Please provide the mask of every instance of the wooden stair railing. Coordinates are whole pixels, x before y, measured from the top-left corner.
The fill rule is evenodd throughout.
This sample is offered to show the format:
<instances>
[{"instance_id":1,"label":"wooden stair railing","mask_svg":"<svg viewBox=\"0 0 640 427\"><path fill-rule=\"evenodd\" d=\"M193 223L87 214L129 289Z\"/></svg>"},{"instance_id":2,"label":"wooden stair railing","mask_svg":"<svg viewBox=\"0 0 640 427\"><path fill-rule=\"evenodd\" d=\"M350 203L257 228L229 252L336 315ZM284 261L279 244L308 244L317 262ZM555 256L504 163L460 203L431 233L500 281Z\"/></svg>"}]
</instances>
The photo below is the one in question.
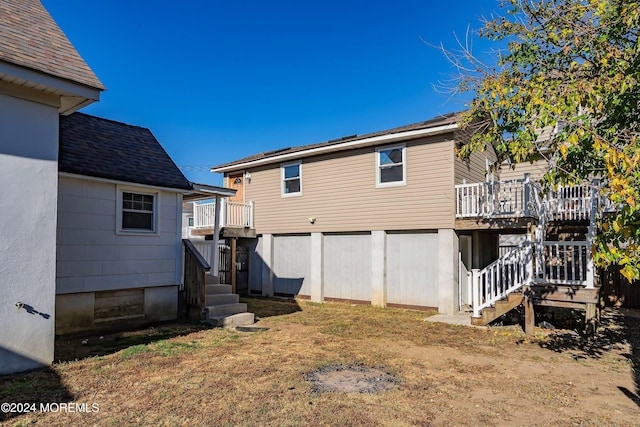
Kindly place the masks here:
<instances>
[{"instance_id":1,"label":"wooden stair railing","mask_svg":"<svg viewBox=\"0 0 640 427\"><path fill-rule=\"evenodd\" d=\"M185 303L187 311L191 309L196 309L200 311L205 308L206 298L206 273L210 270L210 266L195 247L191 241L187 239L183 239L184 257L184 291Z\"/></svg>"}]
</instances>

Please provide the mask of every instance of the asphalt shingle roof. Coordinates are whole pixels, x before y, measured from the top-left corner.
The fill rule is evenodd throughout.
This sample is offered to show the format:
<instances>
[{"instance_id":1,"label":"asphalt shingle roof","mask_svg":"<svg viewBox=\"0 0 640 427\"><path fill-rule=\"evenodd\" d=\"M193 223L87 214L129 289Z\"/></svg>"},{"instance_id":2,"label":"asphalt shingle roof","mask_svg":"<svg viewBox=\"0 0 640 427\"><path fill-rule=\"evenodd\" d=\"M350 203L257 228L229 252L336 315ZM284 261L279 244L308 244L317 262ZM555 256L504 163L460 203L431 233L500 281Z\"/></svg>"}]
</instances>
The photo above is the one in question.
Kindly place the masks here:
<instances>
[{"instance_id":1,"label":"asphalt shingle roof","mask_svg":"<svg viewBox=\"0 0 640 427\"><path fill-rule=\"evenodd\" d=\"M421 122L381 131L360 135L354 135L314 144L291 147L259 153L241 159L215 166L211 169L223 168L258 160L266 159L287 154L296 153L300 152L302 157L304 151L322 147L326 147L364 139L404 132L425 129L457 123L460 118L460 113L454 112L443 115Z\"/></svg>"},{"instance_id":2,"label":"asphalt shingle roof","mask_svg":"<svg viewBox=\"0 0 640 427\"><path fill-rule=\"evenodd\" d=\"M192 186L156 139L149 129L130 125L81 113L75 113L68 116L60 116L59 143L59 171L69 173L161 187L190 190Z\"/></svg>"},{"instance_id":3,"label":"asphalt shingle roof","mask_svg":"<svg viewBox=\"0 0 640 427\"><path fill-rule=\"evenodd\" d=\"M104 89L103 84L80 56L69 40L44 7L39 0L0 0L0 60L99 89Z\"/></svg>"}]
</instances>

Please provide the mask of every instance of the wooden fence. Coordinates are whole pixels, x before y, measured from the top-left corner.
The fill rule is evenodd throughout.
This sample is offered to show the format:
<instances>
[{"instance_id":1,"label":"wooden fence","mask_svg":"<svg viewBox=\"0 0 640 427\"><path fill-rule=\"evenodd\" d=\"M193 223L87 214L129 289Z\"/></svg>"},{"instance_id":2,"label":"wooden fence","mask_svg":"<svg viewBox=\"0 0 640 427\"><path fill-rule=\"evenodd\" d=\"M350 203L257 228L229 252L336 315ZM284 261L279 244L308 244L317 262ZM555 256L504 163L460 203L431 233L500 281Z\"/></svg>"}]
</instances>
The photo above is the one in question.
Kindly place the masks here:
<instances>
[{"instance_id":1,"label":"wooden fence","mask_svg":"<svg viewBox=\"0 0 640 427\"><path fill-rule=\"evenodd\" d=\"M603 298L606 306L615 306L636 309L640 309L640 281L629 282L625 277L620 274L618 267L613 266L605 270L599 270Z\"/></svg>"}]
</instances>

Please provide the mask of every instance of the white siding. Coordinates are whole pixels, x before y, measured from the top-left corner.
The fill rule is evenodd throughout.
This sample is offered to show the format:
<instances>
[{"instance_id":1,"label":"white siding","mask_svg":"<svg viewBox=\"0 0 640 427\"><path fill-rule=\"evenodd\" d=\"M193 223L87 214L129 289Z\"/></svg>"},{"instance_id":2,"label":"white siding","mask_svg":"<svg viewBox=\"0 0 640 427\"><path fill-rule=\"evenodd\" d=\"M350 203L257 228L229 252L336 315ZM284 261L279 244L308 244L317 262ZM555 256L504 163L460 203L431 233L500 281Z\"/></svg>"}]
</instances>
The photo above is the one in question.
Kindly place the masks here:
<instances>
[{"instance_id":1,"label":"white siding","mask_svg":"<svg viewBox=\"0 0 640 427\"><path fill-rule=\"evenodd\" d=\"M33 368L48 364L53 360L55 296L55 273L58 131L58 112L56 108L0 94L0 182L3 186L0 201L0 286L3 302L0 306L0 375ZM31 306L37 315L15 307L18 301Z\"/></svg>"},{"instance_id":2,"label":"white siding","mask_svg":"<svg viewBox=\"0 0 640 427\"><path fill-rule=\"evenodd\" d=\"M172 192L159 192L158 211L158 233L147 235L130 235L116 234L116 185L67 177L61 177L59 185L58 221L57 293L62 294L157 286L177 285L180 233L178 217L179 198Z\"/></svg>"},{"instance_id":3,"label":"white siding","mask_svg":"<svg viewBox=\"0 0 640 427\"><path fill-rule=\"evenodd\" d=\"M310 273L310 235L297 235L293 236L274 236L273 246L274 244L273 255L274 261L273 265L274 275L273 282L275 294L306 295L310 295L310 290L308 285Z\"/></svg>"},{"instance_id":4,"label":"white siding","mask_svg":"<svg viewBox=\"0 0 640 427\"><path fill-rule=\"evenodd\" d=\"M438 233L412 233L391 233L387 235L387 303L428 307L438 307L439 300L438 279Z\"/></svg>"},{"instance_id":5,"label":"white siding","mask_svg":"<svg viewBox=\"0 0 640 427\"><path fill-rule=\"evenodd\" d=\"M324 294L325 298L333 298L350 300L371 301L371 236L368 232L360 234L328 234L324 236L323 261Z\"/></svg>"}]
</instances>

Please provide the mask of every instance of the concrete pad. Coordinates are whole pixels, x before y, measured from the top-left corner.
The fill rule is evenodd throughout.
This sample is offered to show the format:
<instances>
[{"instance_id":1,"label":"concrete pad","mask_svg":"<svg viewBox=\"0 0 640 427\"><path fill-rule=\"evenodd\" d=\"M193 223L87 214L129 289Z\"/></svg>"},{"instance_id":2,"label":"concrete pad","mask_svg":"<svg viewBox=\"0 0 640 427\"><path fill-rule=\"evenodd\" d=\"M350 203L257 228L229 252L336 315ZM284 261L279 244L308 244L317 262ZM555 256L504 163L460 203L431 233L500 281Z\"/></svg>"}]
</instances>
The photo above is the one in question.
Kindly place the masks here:
<instances>
[{"instance_id":1,"label":"concrete pad","mask_svg":"<svg viewBox=\"0 0 640 427\"><path fill-rule=\"evenodd\" d=\"M471 324L471 313L457 313L455 314L437 314L423 319L424 321L445 323L450 324L466 326L478 327ZM484 326L480 328L485 328Z\"/></svg>"}]
</instances>

